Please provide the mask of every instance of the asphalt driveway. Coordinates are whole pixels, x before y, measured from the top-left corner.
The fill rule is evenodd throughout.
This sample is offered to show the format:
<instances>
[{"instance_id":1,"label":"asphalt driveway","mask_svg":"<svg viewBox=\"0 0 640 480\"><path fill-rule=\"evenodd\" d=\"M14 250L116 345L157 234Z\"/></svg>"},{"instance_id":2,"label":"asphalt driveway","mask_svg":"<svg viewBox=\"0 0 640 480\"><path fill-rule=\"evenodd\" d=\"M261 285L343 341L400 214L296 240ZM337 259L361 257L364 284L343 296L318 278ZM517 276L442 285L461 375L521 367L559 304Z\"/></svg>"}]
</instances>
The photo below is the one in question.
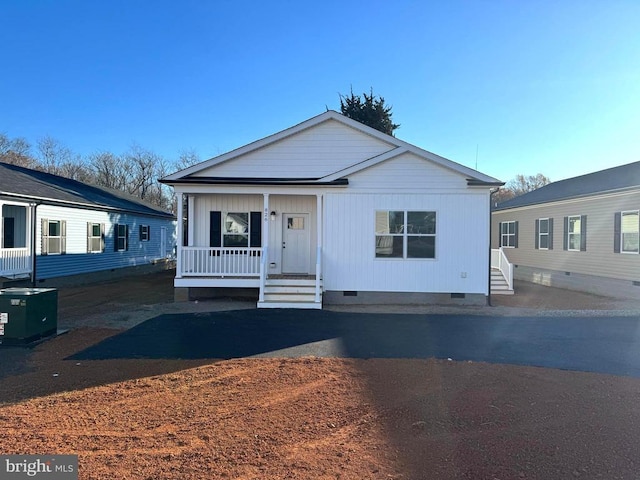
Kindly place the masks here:
<instances>
[{"instance_id":1,"label":"asphalt driveway","mask_svg":"<svg viewBox=\"0 0 640 480\"><path fill-rule=\"evenodd\" d=\"M296 357L307 356L363 358L435 358L535 366L640 377L640 315L613 317L497 317L474 315L375 314L327 311L273 310L257 310L253 309L205 313L161 315L69 357L74 360L121 359L149 358L220 359L247 357Z\"/></svg>"}]
</instances>

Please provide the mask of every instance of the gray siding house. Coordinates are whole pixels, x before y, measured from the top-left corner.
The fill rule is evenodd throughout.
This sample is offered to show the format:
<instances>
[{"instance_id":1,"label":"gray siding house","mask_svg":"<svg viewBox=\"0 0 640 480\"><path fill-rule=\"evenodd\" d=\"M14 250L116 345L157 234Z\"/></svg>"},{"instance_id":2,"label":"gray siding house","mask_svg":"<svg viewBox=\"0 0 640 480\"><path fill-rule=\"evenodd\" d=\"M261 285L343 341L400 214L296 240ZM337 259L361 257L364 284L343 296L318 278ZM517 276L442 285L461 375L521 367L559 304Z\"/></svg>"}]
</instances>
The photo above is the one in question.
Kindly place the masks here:
<instances>
[{"instance_id":1,"label":"gray siding house","mask_svg":"<svg viewBox=\"0 0 640 480\"><path fill-rule=\"evenodd\" d=\"M546 285L600 294L634 298L640 297L640 161L552 183L536 190L497 205L492 211L492 247L502 249L509 261L514 264L514 278Z\"/></svg>"},{"instance_id":2,"label":"gray siding house","mask_svg":"<svg viewBox=\"0 0 640 480\"><path fill-rule=\"evenodd\" d=\"M89 279L98 272L126 272L121 269L157 265L174 254L176 223L173 214L163 211L152 205L118 191L101 188L47 173L0 162L0 284L13 280L29 278L38 284L76 275L89 275Z\"/></svg>"}]
</instances>

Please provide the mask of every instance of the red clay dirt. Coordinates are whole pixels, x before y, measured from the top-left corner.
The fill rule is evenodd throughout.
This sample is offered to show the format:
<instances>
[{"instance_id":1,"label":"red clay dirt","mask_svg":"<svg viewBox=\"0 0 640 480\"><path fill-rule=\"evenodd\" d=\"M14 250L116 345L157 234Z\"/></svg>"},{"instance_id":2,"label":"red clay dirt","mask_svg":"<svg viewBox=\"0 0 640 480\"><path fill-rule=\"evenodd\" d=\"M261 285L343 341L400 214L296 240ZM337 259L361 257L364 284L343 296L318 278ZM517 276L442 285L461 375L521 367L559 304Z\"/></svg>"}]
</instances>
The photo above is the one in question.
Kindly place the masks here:
<instances>
[{"instance_id":1,"label":"red clay dirt","mask_svg":"<svg viewBox=\"0 0 640 480\"><path fill-rule=\"evenodd\" d=\"M83 316L107 311L115 290L124 289L118 308L145 302L160 314L171 292L163 275L125 282L60 290L60 319L79 328L35 347L23 371L0 379L0 453L79 454L80 479L518 479L637 479L640 474L640 379L527 367L435 360L274 359L202 360L129 360L71 361L63 358L120 331L81 325Z\"/></svg>"}]
</instances>

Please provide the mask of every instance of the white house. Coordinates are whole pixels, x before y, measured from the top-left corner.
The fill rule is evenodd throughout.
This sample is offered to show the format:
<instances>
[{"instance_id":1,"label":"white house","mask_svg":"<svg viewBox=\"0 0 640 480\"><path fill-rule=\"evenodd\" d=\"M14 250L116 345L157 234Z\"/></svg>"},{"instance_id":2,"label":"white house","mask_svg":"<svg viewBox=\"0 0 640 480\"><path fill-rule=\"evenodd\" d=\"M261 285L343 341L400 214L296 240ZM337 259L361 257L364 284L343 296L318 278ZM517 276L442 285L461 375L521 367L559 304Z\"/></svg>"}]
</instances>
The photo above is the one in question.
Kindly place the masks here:
<instances>
[{"instance_id":1,"label":"white house","mask_svg":"<svg viewBox=\"0 0 640 480\"><path fill-rule=\"evenodd\" d=\"M182 297L187 289L208 288L256 288L259 307L321 308L323 302L485 302L489 292L490 191L503 182L370 128L331 110L288 129L173 174L161 180L174 187L179 199L177 263L175 286Z\"/></svg>"},{"instance_id":2,"label":"white house","mask_svg":"<svg viewBox=\"0 0 640 480\"><path fill-rule=\"evenodd\" d=\"M131 266L137 270L148 269L173 255L175 244L176 220L172 214L124 193L97 187L43 172L0 162L0 285L15 280L30 278L33 283L42 286L80 275L88 275L80 280L90 280L99 272L132 273Z\"/></svg>"}]
</instances>

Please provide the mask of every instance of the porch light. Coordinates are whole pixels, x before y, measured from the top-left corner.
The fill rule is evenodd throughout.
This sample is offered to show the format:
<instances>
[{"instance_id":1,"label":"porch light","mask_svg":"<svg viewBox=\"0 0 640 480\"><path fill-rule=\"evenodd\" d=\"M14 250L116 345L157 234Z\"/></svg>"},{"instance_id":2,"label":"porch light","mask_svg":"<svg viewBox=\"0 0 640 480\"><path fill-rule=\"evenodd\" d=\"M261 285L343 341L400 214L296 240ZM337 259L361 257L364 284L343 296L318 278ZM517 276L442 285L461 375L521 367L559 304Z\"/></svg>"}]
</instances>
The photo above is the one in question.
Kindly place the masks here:
<instances>
[{"instance_id":1,"label":"porch light","mask_svg":"<svg viewBox=\"0 0 640 480\"><path fill-rule=\"evenodd\" d=\"M275 221L276 217L276 211L271 211L270 216L271 221Z\"/></svg>"}]
</instances>

